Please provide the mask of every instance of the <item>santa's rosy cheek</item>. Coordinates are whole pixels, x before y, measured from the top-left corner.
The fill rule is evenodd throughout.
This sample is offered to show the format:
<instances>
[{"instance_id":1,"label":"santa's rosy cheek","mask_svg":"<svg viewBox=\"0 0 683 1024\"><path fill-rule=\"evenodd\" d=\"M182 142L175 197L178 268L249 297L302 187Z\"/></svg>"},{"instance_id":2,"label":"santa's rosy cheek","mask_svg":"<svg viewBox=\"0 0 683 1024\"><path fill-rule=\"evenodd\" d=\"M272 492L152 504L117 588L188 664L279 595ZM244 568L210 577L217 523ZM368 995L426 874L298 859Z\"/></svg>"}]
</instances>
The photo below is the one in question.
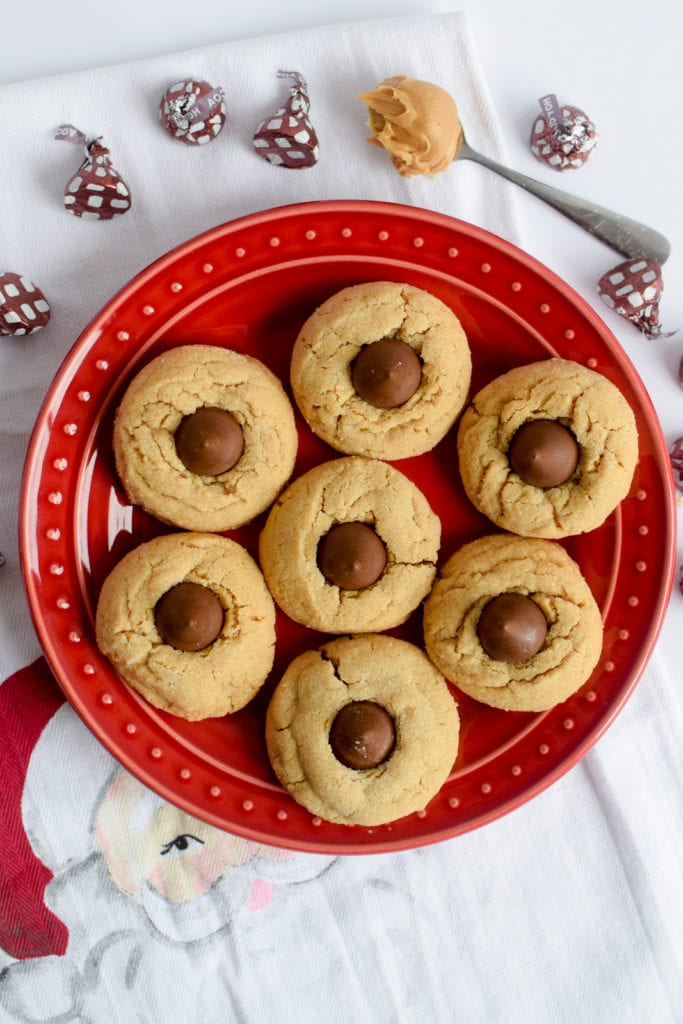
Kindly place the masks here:
<instances>
[{"instance_id":1,"label":"santa's rosy cheek","mask_svg":"<svg viewBox=\"0 0 683 1024\"><path fill-rule=\"evenodd\" d=\"M163 894L164 894L164 872L160 866L156 866L152 871L149 877L149 881L153 888Z\"/></svg>"},{"instance_id":2,"label":"santa's rosy cheek","mask_svg":"<svg viewBox=\"0 0 683 1024\"><path fill-rule=\"evenodd\" d=\"M249 895L245 903L246 909L254 911L260 910L269 905L272 900L274 891L274 886L270 883L262 879L253 879Z\"/></svg>"},{"instance_id":3,"label":"santa's rosy cheek","mask_svg":"<svg viewBox=\"0 0 683 1024\"><path fill-rule=\"evenodd\" d=\"M151 870L148 883L169 901L178 903L185 902L198 898L208 891L220 877L233 866L217 855L214 850L202 850L177 857L170 861L159 863Z\"/></svg>"}]
</instances>

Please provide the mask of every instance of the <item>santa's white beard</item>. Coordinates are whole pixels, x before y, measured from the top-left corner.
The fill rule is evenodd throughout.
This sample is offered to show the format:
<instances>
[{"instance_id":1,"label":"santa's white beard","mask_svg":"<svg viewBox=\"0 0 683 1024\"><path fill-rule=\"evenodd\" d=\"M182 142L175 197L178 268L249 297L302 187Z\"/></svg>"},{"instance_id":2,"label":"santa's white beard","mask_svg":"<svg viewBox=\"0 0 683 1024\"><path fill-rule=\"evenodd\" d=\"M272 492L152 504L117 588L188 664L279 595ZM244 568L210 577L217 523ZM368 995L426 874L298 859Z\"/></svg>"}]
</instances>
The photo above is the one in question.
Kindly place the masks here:
<instances>
[{"instance_id":1,"label":"santa's white beard","mask_svg":"<svg viewBox=\"0 0 683 1024\"><path fill-rule=\"evenodd\" d=\"M94 855L55 878L48 887L47 902L70 930L66 956L21 962L9 967L0 982L0 1022L3 1008L9 1021L74 1022L81 1024L156 1024L167 1019L213 1023L283 1021L311 1024L334 1019L333 1008L343 1006L344 1019L390 1021L401 1019L398 1007L413 1006L412 1020L441 1021L421 943L413 941L420 924L413 889L418 877L400 857L332 858L301 854L290 861L274 862L259 858L227 873L208 894L188 903L171 905L157 894L138 899L124 895L111 883L100 855ZM272 873L273 899L259 909L250 909L249 892L254 880Z\"/></svg>"}]
</instances>

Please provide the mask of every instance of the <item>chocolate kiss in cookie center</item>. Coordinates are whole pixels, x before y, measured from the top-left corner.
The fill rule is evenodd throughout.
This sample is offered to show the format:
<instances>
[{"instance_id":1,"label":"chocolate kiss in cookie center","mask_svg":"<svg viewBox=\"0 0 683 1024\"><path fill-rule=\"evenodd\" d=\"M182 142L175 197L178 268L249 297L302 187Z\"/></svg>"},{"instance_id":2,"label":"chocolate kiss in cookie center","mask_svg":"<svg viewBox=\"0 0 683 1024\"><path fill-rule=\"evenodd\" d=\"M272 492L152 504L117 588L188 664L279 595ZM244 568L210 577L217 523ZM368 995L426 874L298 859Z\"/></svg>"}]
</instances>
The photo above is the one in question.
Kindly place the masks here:
<instances>
[{"instance_id":1,"label":"chocolate kiss in cookie center","mask_svg":"<svg viewBox=\"0 0 683 1024\"><path fill-rule=\"evenodd\" d=\"M485 605L480 614L477 630L480 643L487 654L494 660L513 664L525 662L534 656L543 646L547 633L547 621L542 610L535 601L525 595L515 592L507 592L493 598Z\"/></svg>"},{"instance_id":2,"label":"chocolate kiss in cookie center","mask_svg":"<svg viewBox=\"0 0 683 1024\"><path fill-rule=\"evenodd\" d=\"M209 646L218 636L223 628L224 618L224 609L217 595L207 587L188 581L184 581L174 586L161 597L154 608L155 624L163 642L179 651L196 652Z\"/></svg>"},{"instance_id":3,"label":"chocolate kiss in cookie center","mask_svg":"<svg viewBox=\"0 0 683 1024\"><path fill-rule=\"evenodd\" d=\"M320 541L317 558L319 568L329 583L345 590L361 590L376 582L382 574L386 565L387 557L385 546L372 527L362 522L336 523Z\"/></svg>"},{"instance_id":4,"label":"chocolate kiss in cookie center","mask_svg":"<svg viewBox=\"0 0 683 1024\"><path fill-rule=\"evenodd\" d=\"M528 484L544 489L558 486L570 479L576 468L580 453L578 444L572 432L555 420L538 418L529 421L517 430L512 440L508 454L510 463L515 472Z\"/></svg>"},{"instance_id":5,"label":"chocolate kiss in cookie center","mask_svg":"<svg viewBox=\"0 0 683 1024\"><path fill-rule=\"evenodd\" d=\"M386 338L363 346L351 365L352 382L356 393L368 403L378 408L394 408L403 404L413 395L420 385L422 370L420 359L412 348L404 342L396 338Z\"/></svg>"},{"instance_id":6,"label":"chocolate kiss in cookie center","mask_svg":"<svg viewBox=\"0 0 683 1024\"><path fill-rule=\"evenodd\" d=\"M371 701L354 701L342 707L335 717L330 730L329 741L336 758L346 766L355 769L364 769L376 767L387 759L393 750L396 737L393 719L383 706Z\"/></svg>"},{"instance_id":7,"label":"chocolate kiss in cookie center","mask_svg":"<svg viewBox=\"0 0 683 1024\"><path fill-rule=\"evenodd\" d=\"M178 456L188 470L194 473L205 476L217 476L232 469L240 459L244 448L244 439L241 426L230 412L216 407L200 407L193 413L183 417L175 433L175 445Z\"/></svg>"}]
</instances>

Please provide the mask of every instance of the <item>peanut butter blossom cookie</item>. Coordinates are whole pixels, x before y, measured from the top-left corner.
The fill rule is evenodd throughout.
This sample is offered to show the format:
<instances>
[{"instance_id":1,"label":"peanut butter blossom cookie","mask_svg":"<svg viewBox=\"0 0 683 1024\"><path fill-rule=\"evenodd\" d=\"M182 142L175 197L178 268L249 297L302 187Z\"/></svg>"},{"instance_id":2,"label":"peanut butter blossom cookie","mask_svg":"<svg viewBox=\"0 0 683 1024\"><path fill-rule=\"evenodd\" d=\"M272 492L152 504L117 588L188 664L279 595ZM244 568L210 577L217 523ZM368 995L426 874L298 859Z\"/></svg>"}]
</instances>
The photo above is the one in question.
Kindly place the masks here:
<instances>
[{"instance_id":1,"label":"peanut butter blossom cookie","mask_svg":"<svg viewBox=\"0 0 683 1024\"><path fill-rule=\"evenodd\" d=\"M385 823L423 809L445 782L457 756L459 729L457 706L441 674L417 646L385 635L363 635L334 639L320 648L300 654L289 666L273 693L266 717L266 738L269 757L278 779L293 797L313 813L331 822L370 826Z\"/></svg>"},{"instance_id":2,"label":"peanut butter blossom cookie","mask_svg":"<svg viewBox=\"0 0 683 1024\"><path fill-rule=\"evenodd\" d=\"M430 293L409 285L392 282L372 282L347 287L324 302L307 320L297 337L292 353L291 380L295 401L313 432L341 453L395 460L422 454L432 449L450 429L466 401L471 375L471 355L465 332L452 310Z\"/></svg>"},{"instance_id":3,"label":"peanut butter blossom cookie","mask_svg":"<svg viewBox=\"0 0 683 1024\"><path fill-rule=\"evenodd\" d=\"M465 492L476 507L500 528L525 536L559 539L598 528L628 493L638 457L638 440L635 416L620 390L604 376L573 361L552 358L515 368L491 382L475 395L460 421L457 440L460 471Z\"/></svg>"},{"instance_id":4,"label":"peanut butter blossom cookie","mask_svg":"<svg viewBox=\"0 0 683 1024\"><path fill-rule=\"evenodd\" d=\"M272 507L259 540L260 564L274 600L290 618L308 627L330 633L377 632L403 623L427 594L434 580L441 533L440 521L421 492L405 475L382 461L352 455L323 463L292 482Z\"/></svg>"},{"instance_id":5,"label":"peanut butter blossom cookie","mask_svg":"<svg viewBox=\"0 0 683 1024\"><path fill-rule=\"evenodd\" d=\"M292 407L277 377L262 363L253 357L218 347L198 344L177 347L155 358L138 373L127 389L116 413L113 442L117 470L129 500L164 522L190 530L218 532L238 528L268 507L292 474L297 450L297 436Z\"/></svg>"},{"instance_id":6,"label":"peanut butter blossom cookie","mask_svg":"<svg viewBox=\"0 0 683 1024\"><path fill-rule=\"evenodd\" d=\"M96 636L99 649L108 657L123 679L154 706L190 721L232 713L245 705L258 691L272 667L275 647L275 608L261 573L251 556L235 541L211 534L183 533L163 535L132 550L114 568L103 584L96 611Z\"/></svg>"},{"instance_id":7,"label":"peanut butter blossom cookie","mask_svg":"<svg viewBox=\"0 0 683 1024\"><path fill-rule=\"evenodd\" d=\"M482 703L506 710L523 711L544 711L565 700L587 681L601 654L603 633L600 611L579 567L559 544L548 540L499 534L480 538L462 547L445 563L424 608L424 637L427 654L440 671L462 691Z\"/></svg>"}]
</instances>

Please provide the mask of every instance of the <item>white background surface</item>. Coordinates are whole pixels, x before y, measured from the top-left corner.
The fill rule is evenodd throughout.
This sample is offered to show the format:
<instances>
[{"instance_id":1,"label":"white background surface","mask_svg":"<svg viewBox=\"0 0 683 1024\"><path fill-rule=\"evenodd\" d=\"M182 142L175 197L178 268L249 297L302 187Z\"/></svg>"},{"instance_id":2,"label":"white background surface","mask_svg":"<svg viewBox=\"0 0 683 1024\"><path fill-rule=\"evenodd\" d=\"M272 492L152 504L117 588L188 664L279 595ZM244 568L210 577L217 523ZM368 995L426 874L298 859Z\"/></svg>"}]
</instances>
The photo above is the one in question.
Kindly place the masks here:
<instances>
[{"instance_id":1,"label":"white background surface","mask_svg":"<svg viewBox=\"0 0 683 1024\"><path fill-rule=\"evenodd\" d=\"M75 0L35 0L31 5L11 4L3 12L0 82L13 82L146 58L209 44L338 22L380 19L394 15L434 14L456 9L468 13L497 114L502 124L511 167L656 227L672 240L673 253L665 268L665 291L661 306L664 329L678 332L668 339L648 342L632 327L606 310L596 294L596 280L622 258L519 189L518 205L526 249L566 280L602 314L636 365L653 398L668 442L683 434L683 399L677 378L683 343L683 203L678 199L683 150L680 108L683 86L679 44L683 36L683 5L677 0L622 0L618 3L577 0L558 6L537 0L484 0L456 2L383 0L297 0L297 4L260 0L237 4L208 0L190 8L184 0L122 0L99 18ZM600 142L584 168L559 174L538 163L529 150L528 139L539 96L551 92L586 111L599 129ZM669 665L677 666L677 632L683 624L683 600L676 587L660 643ZM387 68L387 74L401 73L402 68Z\"/></svg>"}]
</instances>

